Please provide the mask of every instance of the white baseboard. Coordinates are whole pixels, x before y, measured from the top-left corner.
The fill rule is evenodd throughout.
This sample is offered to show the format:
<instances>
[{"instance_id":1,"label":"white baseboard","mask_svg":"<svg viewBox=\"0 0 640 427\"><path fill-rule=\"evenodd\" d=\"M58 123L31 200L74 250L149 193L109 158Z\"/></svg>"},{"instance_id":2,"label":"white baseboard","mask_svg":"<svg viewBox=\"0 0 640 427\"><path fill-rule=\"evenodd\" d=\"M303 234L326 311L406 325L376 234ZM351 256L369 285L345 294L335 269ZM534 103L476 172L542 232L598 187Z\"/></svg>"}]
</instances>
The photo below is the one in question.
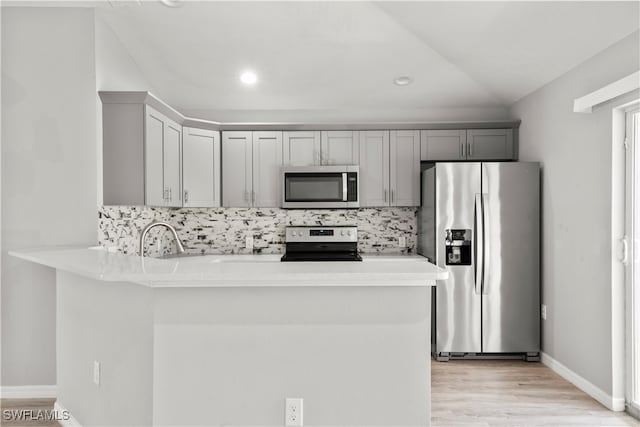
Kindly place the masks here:
<instances>
[{"instance_id":1,"label":"white baseboard","mask_svg":"<svg viewBox=\"0 0 640 427\"><path fill-rule=\"evenodd\" d=\"M29 386L0 386L0 395L2 398L13 399L25 399L48 398L56 398L58 393L57 386L53 385L33 385Z\"/></svg>"},{"instance_id":2,"label":"white baseboard","mask_svg":"<svg viewBox=\"0 0 640 427\"><path fill-rule=\"evenodd\" d=\"M82 427L80 423L71 415L72 414L56 401L54 404L54 411L59 415L59 419L56 421L63 427Z\"/></svg>"},{"instance_id":3,"label":"white baseboard","mask_svg":"<svg viewBox=\"0 0 640 427\"><path fill-rule=\"evenodd\" d=\"M547 354L543 352L541 354L541 362L565 379L596 400L610 410L615 411L625 411L625 398L615 398L573 371Z\"/></svg>"},{"instance_id":4,"label":"white baseboard","mask_svg":"<svg viewBox=\"0 0 640 427\"><path fill-rule=\"evenodd\" d=\"M640 406L638 406L633 403L628 403L626 409L627 413L628 413L635 418L639 420L640 420Z\"/></svg>"}]
</instances>

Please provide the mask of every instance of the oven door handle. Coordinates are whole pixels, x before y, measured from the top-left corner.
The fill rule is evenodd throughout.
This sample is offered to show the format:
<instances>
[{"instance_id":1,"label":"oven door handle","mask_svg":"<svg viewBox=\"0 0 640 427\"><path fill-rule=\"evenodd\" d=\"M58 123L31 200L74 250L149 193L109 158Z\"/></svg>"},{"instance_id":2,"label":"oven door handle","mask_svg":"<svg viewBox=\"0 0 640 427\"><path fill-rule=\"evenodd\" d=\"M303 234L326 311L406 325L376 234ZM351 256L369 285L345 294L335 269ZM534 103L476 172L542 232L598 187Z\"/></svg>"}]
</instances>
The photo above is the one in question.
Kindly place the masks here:
<instances>
[{"instance_id":1,"label":"oven door handle","mask_svg":"<svg viewBox=\"0 0 640 427\"><path fill-rule=\"evenodd\" d=\"M348 173L344 172L342 174L342 200L346 202L347 200L347 174Z\"/></svg>"}]
</instances>

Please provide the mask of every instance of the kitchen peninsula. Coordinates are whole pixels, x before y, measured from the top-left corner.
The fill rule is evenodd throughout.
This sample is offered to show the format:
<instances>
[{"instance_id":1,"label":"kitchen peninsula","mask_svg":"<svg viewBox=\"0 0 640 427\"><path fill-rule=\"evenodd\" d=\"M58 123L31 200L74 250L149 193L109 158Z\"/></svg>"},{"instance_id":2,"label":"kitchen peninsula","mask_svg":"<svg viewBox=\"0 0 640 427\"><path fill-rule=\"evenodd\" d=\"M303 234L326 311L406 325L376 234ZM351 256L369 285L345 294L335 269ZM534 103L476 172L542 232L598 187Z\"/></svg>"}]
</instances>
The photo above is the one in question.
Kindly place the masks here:
<instances>
[{"instance_id":1,"label":"kitchen peninsula","mask_svg":"<svg viewBox=\"0 0 640 427\"><path fill-rule=\"evenodd\" d=\"M210 255L162 259L112 253L104 249L62 248L11 252L13 256L57 269L57 358L58 402L82 425L134 425L283 426L285 398L304 398L304 425L311 426L426 426L430 424L430 331L431 287L448 273L418 256L363 256L363 262L279 262L279 255Z\"/></svg>"}]
</instances>

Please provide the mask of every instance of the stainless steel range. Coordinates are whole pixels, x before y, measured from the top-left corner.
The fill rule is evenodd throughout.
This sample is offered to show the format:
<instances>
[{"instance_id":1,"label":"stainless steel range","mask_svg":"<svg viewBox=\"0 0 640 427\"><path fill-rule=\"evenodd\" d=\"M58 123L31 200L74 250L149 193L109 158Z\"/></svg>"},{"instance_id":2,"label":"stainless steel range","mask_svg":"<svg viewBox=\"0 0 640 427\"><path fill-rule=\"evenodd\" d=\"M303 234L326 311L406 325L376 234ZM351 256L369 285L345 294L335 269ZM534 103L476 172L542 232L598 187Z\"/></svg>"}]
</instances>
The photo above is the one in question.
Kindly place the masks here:
<instances>
[{"instance_id":1,"label":"stainless steel range","mask_svg":"<svg viewBox=\"0 0 640 427\"><path fill-rule=\"evenodd\" d=\"M281 259L281 261L363 261L357 250L358 234L356 226L292 226L286 228L285 238L286 248L286 252Z\"/></svg>"}]
</instances>

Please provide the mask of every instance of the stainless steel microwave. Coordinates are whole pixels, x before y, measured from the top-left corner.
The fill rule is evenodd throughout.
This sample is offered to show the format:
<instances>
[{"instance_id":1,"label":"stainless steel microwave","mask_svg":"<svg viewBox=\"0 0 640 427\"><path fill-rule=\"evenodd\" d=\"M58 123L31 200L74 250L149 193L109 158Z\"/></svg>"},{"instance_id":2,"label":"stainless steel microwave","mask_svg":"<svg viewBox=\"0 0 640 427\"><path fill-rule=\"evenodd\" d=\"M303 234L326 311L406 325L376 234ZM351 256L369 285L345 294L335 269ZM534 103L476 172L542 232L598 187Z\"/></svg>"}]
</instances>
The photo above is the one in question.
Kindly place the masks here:
<instances>
[{"instance_id":1,"label":"stainless steel microwave","mask_svg":"<svg viewBox=\"0 0 640 427\"><path fill-rule=\"evenodd\" d=\"M283 167L283 193L282 208L359 208L359 166L346 165L344 166L319 166Z\"/></svg>"}]
</instances>

